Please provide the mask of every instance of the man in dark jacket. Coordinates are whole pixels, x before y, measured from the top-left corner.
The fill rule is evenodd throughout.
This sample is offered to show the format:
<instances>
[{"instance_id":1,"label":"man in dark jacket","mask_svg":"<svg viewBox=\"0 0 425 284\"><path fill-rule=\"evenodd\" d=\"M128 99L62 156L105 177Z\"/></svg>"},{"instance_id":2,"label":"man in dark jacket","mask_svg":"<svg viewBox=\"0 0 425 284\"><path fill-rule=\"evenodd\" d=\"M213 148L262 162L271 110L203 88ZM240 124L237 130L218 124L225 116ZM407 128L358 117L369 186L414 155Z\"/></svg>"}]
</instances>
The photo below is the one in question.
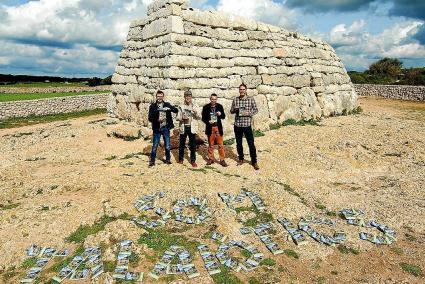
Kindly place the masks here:
<instances>
[{"instance_id":1,"label":"man in dark jacket","mask_svg":"<svg viewBox=\"0 0 425 284\"><path fill-rule=\"evenodd\" d=\"M206 125L205 132L208 138L209 145L208 154L209 159L206 165L210 165L214 163L214 153L215 141L218 145L220 163L223 167L227 167L225 160L225 156L223 140L223 132L222 119L225 119L225 115L224 110L222 105L217 103L218 98L216 94L212 94L210 97L210 104L204 105L202 112L202 120Z\"/></svg>"},{"instance_id":2,"label":"man in dark jacket","mask_svg":"<svg viewBox=\"0 0 425 284\"><path fill-rule=\"evenodd\" d=\"M178 109L167 102L164 102L164 93L159 89L156 94L156 102L150 105L149 109L148 120L152 123L153 135L153 143L149 167L153 167L155 164L156 155L161 136L163 136L165 146L166 164L171 164L171 158L170 151L171 147L170 142L170 129L174 128L173 120L171 112L177 113Z\"/></svg>"}]
</instances>

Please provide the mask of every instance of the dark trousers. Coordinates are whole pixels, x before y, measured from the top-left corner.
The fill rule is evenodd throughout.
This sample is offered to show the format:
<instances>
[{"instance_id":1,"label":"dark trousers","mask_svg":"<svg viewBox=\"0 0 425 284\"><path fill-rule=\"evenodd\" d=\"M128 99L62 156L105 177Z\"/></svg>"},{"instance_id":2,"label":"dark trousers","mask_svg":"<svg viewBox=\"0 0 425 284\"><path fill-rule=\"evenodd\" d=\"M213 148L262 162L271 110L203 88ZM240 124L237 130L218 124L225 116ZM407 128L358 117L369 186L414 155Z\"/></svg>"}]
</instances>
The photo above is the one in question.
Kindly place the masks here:
<instances>
[{"instance_id":1,"label":"dark trousers","mask_svg":"<svg viewBox=\"0 0 425 284\"><path fill-rule=\"evenodd\" d=\"M244 135L246 139L248 144L252 163L257 163L257 158L256 147L255 147L253 131L251 126L247 127L240 127L234 126L234 130L237 147L238 156L239 160L244 160L243 146L242 141Z\"/></svg>"},{"instance_id":2,"label":"dark trousers","mask_svg":"<svg viewBox=\"0 0 425 284\"><path fill-rule=\"evenodd\" d=\"M179 149L179 161L182 161L184 158L184 153L186 141L186 138L189 137L190 160L190 161L195 163L196 159L196 141L195 134L191 133L191 128L189 127L185 127L185 129L184 133L180 134Z\"/></svg>"}]
</instances>

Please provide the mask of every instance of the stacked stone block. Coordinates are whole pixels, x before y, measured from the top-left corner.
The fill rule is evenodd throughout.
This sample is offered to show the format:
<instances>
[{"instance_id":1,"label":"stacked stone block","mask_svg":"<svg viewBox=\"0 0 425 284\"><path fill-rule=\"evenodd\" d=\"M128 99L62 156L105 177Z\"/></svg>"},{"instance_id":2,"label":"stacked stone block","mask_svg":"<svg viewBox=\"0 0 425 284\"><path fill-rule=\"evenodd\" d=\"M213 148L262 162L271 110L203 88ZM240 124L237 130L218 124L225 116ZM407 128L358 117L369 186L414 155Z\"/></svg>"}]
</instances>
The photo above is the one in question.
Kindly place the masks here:
<instances>
[{"instance_id":1,"label":"stacked stone block","mask_svg":"<svg viewBox=\"0 0 425 284\"><path fill-rule=\"evenodd\" d=\"M152 3L148 8L147 18L132 22L131 26L113 77L113 91L107 107L114 116L147 125L147 115L148 105L153 102L156 91L160 89L165 92L167 100L177 104L183 100L183 92L187 89L191 90L197 104L201 105L208 102L211 94L216 92L226 111L230 109L232 99L238 95L238 86L244 82L248 87L248 94L254 96L260 111L253 122L256 129L267 129L269 125L289 119L315 119L352 110L357 107L357 96L344 67L332 48L323 41L311 39L296 33L287 31L281 28L243 18L214 11L204 11L188 8L185 0L160 0ZM232 122L231 117L224 127L229 128Z\"/></svg>"}]
</instances>

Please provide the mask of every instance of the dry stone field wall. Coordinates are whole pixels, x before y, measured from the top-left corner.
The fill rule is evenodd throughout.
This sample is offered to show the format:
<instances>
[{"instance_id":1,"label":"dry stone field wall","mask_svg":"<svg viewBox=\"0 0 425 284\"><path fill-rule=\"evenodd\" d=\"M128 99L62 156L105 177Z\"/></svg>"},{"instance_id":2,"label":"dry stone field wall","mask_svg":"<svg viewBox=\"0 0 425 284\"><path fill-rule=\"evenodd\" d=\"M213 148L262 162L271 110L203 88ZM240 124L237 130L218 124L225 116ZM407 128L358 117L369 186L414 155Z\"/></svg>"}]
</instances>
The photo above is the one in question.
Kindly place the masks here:
<instances>
[{"instance_id":1,"label":"dry stone field wall","mask_svg":"<svg viewBox=\"0 0 425 284\"><path fill-rule=\"evenodd\" d=\"M355 88L359 96L372 96L383 97L391 99L397 99L417 101L425 101L425 86L412 86L390 85L375 85L366 84L362 85L355 85Z\"/></svg>"},{"instance_id":2,"label":"dry stone field wall","mask_svg":"<svg viewBox=\"0 0 425 284\"><path fill-rule=\"evenodd\" d=\"M181 102L184 89L191 89L197 104L201 105L207 102L210 94L217 93L225 109L229 110L232 98L238 95L238 86L244 82L248 87L248 94L255 96L260 112L255 119L255 128L260 129L267 128L271 124L291 118L299 120L317 118L352 110L357 107L357 96L344 67L332 48L325 42L308 38L297 33L290 32L281 28L239 17L212 11L202 11L186 7L186 0L160 0L152 3L148 8L147 18L132 22L131 26L113 77L113 92L108 103L108 108L111 115L146 125L148 104L152 102L157 88L165 91L166 99L174 103Z\"/></svg>"},{"instance_id":3,"label":"dry stone field wall","mask_svg":"<svg viewBox=\"0 0 425 284\"><path fill-rule=\"evenodd\" d=\"M15 94L20 93L31 93L29 94L36 93L71 93L76 92L74 93L93 91L110 91L111 87L112 86L105 85L104 86L100 86L90 87L86 86L76 87L44 87L46 88L40 87L35 87L31 88L25 87L21 88L13 87L1 87L0 89L0 93L6 93L11 94L11 93Z\"/></svg>"},{"instance_id":4,"label":"dry stone field wall","mask_svg":"<svg viewBox=\"0 0 425 284\"><path fill-rule=\"evenodd\" d=\"M104 94L85 95L66 97L62 97L47 99L32 100L8 102L0 103L0 120L18 117L27 117L33 115L46 115L63 113L76 112L96 109L105 108L109 96L109 92Z\"/></svg>"}]
</instances>

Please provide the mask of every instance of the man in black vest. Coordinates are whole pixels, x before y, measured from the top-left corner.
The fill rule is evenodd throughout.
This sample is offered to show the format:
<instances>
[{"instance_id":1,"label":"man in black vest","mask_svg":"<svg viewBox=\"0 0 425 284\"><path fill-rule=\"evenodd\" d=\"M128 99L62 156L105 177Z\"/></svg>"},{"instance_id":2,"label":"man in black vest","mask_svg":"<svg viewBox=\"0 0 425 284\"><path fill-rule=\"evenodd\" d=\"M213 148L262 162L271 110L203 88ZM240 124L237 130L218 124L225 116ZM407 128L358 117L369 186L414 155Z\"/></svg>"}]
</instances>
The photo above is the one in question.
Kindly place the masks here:
<instances>
[{"instance_id":1,"label":"man in black vest","mask_svg":"<svg viewBox=\"0 0 425 284\"><path fill-rule=\"evenodd\" d=\"M165 146L166 164L171 164L171 157L170 152L171 148L170 141L170 130L174 128L173 119L171 113L177 113L178 109L167 102L164 102L164 93L159 89L156 94L156 102L150 105L149 109L148 120L152 123L153 135L153 143L149 167L153 167L155 164L156 155L161 136L163 136Z\"/></svg>"},{"instance_id":2,"label":"man in black vest","mask_svg":"<svg viewBox=\"0 0 425 284\"><path fill-rule=\"evenodd\" d=\"M204 105L202 112L202 120L206 125L205 132L208 138L209 145L208 154L209 159L206 165L210 165L214 163L214 151L215 141L218 145L220 163L223 167L227 167L225 160L225 156L223 140L223 132L222 119L225 119L225 115L224 110L222 105L217 103L218 98L216 94L212 94L210 97L210 104Z\"/></svg>"}]
</instances>

